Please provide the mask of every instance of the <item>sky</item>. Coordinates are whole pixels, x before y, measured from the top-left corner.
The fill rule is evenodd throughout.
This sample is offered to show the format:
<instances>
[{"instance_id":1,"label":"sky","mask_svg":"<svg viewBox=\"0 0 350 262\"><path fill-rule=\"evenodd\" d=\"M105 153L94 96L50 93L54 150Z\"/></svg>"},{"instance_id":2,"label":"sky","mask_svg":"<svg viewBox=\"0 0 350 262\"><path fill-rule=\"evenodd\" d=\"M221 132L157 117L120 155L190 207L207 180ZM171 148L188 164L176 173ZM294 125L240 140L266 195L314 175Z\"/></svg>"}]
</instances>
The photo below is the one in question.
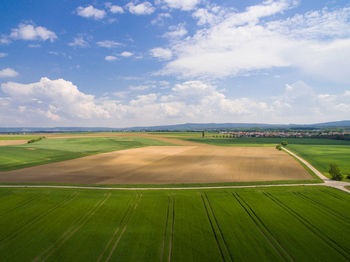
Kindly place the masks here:
<instances>
[{"instance_id":1,"label":"sky","mask_svg":"<svg viewBox=\"0 0 350 262\"><path fill-rule=\"evenodd\" d=\"M52 127L63 126L118 127L145 126L189 123L293 123L300 124L344 120L350 120L350 5L349 1L315 0L231 0L169 0L139 1L121 0L117 1L43 0L0 1L0 127Z\"/></svg>"}]
</instances>

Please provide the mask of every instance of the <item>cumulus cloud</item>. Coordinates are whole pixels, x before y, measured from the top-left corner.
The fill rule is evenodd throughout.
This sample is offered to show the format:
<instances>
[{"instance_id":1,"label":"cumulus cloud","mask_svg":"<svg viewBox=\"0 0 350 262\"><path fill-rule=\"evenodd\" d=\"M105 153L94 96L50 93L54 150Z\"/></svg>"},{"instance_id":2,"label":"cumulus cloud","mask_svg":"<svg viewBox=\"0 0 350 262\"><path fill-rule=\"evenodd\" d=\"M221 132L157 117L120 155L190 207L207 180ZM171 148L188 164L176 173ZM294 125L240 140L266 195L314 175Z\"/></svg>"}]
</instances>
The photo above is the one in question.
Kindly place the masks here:
<instances>
[{"instance_id":1,"label":"cumulus cloud","mask_svg":"<svg viewBox=\"0 0 350 262\"><path fill-rule=\"evenodd\" d=\"M124 9L120 6L116 5L111 4L113 3L108 2L106 3L105 4L107 8L108 8L111 13L115 14L120 13L120 14L124 13Z\"/></svg>"},{"instance_id":2,"label":"cumulus cloud","mask_svg":"<svg viewBox=\"0 0 350 262\"><path fill-rule=\"evenodd\" d=\"M121 43L114 41L108 40L104 40L106 41L99 41L96 43L99 47L110 48L115 48L122 45Z\"/></svg>"},{"instance_id":3,"label":"cumulus cloud","mask_svg":"<svg viewBox=\"0 0 350 262\"><path fill-rule=\"evenodd\" d=\"M168 13L159 13L156 17L156 18L151 21L151 24L154 25L163 25L166 19L172 18L170 17L172 16Z\"/></svg>"},{"instance_id":4,"label":"cumulus cloud","mask_svg":"<svg viewBox=\"0 0 350 262\"><path fill-rule=\"evenodd\" d=\"M0 78L8 78L15 77L19 75L18 72L17 72L11 68L6 68L1 70L0 71Z\"/></svg>"},{"instance_id":5,"label":"cumulus cloud","mask_svg":"<svg viewBox=\"0 0 350 262\"><path fill-rule=\"evenodd\" d=\"M67 44L70 46L75 47L88 47L89 45L87 41L85 40L84 39L82 36L78 36L80 37L76 37L72 40L74 41Z\"/></svg>"},{"instance_id":6,"label":"cumulus cloud","mask_svg":"<svg viewBox=\"0 0 350 262\"><path fill-rule=\"evenodd\" d=\"M175 43L172 47L173 59L166 64L161 73L169 75L176 75L186 78L202 77L213 78L229 77L246 74L253 71L285 67L294 67L307 74L340 82L350 83L349 73L350 59L343 59L350 56L350 8L343 8L332 11L326 9L306 13L281 20L274 20L273 15L280 14L296 6L299 1L289 0L280 0L278 1L266 1L261 4L248 7L243 12L231 11L222 15L220 10L197 9L193 14L204 27L199 29L193 35Z\"/></svg>"},{"instance_id":7,"label":"cumulus cloud","mask_svg":"<svg viewBox=\"0 0 350 262\"><path fill-rule=\"evenodd\" d=\"M154 48L150 50L150 53L153 57L158 58L162 60L168 60L172 58L172 51L170 49L162 48Z\"/></svg>"},{"instance_id":8,"label":"cumulus cloud","mask_svg":"<svg viewBox=\"0 0 350 262\"><path fill-rule=\"evenodd\" d=\"M105 59L107 61L114 61L118 59L116 56L106 56Z\"/></svg>"},{"instance_id":9,"label":"cumulus cloud","mask_svg":"<svg viewBox=\"0 0 350 262\"><path fill-rule=\"evenodd\" d=\"M148 15L153 13L155 9L151 3L146 1L146 2L141 3L139 4L135 4L131 2L126 5L130 13L137 15Z\"/></svg>"},{"instance_id":10,"label":"cumulus cloud","mask_svg":"<svg viewBox=\"0 0 350 262\"><path fill-rule=\"evenodd\" d=\"M201 1L199 0L163 0L157 2L163 3L170 7L171 8L176 8L180 9L184 11L189 11L195 8Z\"/></svg>"},{"instance_id":11,"label":"cumulus cloud","mask_svg":"<svg viewBox=\"0 0 350 262\"><path fill-rule=\"evenodd\" d=\"M9 82L1 84L2 91L7 95L7 101L10 101L12 108L19 108L20 105L22 113L27 112L24 116L30 118L32 114L36 117L41 117L44 124L45 118L54 121L74 119L84 119L99 118L108 119L110 116L109 112L101 105L98 105L94 96L82 93L75 85L70 82L63 79L51 80L43 76L38 83L22 84L13 82Z\"/></svg>"},{"instance_id":12,"label":"cumulus cloud","mask_svg":"<svg viewBox=\"0 0 350 262\"><path fill-rule=\"evenodd\" d=\"M76 11L79 16L87 18L92 18L96 20L102 19L106 16L106 12L103 10L98 9L94 7L91 5L90 5L86 7L79 6Z\"/></svg>"},{"instance_id":13,"label":"cumulus cloud","mask_svg":"<svg viewBox=\"0 0 350 262\"><path fill-rule=\"evenodd\" d=\"M40 40L44 41L48 40L52 43L56 38L57 40L57 35L53 32L41 26L36 26L32 24L19 24L18 28L13 28L11 31L10 35L6 37L15 40L28 40L26 41L33 40Z\"/></svg>"},{"instance_id":14,"label":"cumulus cloud","mask_svg":"<svg viewBox=\"0 0 350 262\"><path fill-rule=\"evenodd\" d=\"M201 81L187 81L181 82L159 93L160 82L130 87L125 91L117 91L113 93L114 97L122 98L123 102L107 97L96 98L95 96L83 93L72 83L63 79L53 80L46 78L41 78L39 82L24 84L12 82L3 83L1 87L5 96L0 96L0 119L4 125L23 125L27 123L39 125L44 125L61 123L75 125L98 125L122 127L123 126L169 124L176 122L234 122L305 123L347 119L350 113L350 103L348 97L348 91L339 94L331 93L317 93L313 88L302 81L299 81L286 85L283 92L273 97L250 98L244 97L231 97L214 85ZM141 95L133 92L133 91L152 92Z\"/></svg>"},{"instance_id":15,"label":"cumulus cloud","mask_svg":"<svg viewBox=\"0 0 350 262\"><path fill-rule=\"evenodd\" d=\"M167 38L181 38L187 34L188 32L185 27L184 24L180 24L176 26L170 26L169 28L171 31L165 33L163 36Z\"/></svg>"},{"instance_id":16,"label":"cumulus cloud","mask_svg":"<svg viewBox=\"0 0 350 262\"><path fill-rule=\"evenodd\" d=\"M132 52L124 51L120 54L120 56L125 57L129 57L134 55Z\"/></svg>"}]
</instances>

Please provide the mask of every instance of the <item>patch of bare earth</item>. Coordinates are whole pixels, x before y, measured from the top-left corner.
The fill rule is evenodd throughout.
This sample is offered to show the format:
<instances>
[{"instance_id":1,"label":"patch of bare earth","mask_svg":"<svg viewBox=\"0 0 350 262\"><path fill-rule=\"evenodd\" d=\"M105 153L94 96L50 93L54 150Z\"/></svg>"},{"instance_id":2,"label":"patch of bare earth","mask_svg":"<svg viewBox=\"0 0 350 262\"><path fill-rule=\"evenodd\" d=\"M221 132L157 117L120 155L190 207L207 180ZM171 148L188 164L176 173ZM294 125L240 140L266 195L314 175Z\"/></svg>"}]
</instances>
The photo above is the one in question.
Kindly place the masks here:
<instances>
[{"instance_id":1,"label":"patch of bare earth","mask_svg":"<svg viewBox=\"0 0 350 262\"><path fill-rule=\"evenodd\" d=\"M16 145L22 144L26 144L28 140L0 140L0 146Z\"/></svg>"},{"instance_id":2,"label":"patch of bare earth","mask_svg":"<svg viewBox=\"0 0 350 262\"><path fill-rule=\"evenodd\" d=\"M89 184L161 184L242 182L285 180L303 180L312 179L308 172L293 158L284 152L271 147L230 147L208 146L207 145L180 141L175 141L187 145L181 146L155 146L111 152L55 163L6 172L0 172L0 182L14 183L18 182L27 183L66 183ZM169 138L170 142L175 140Z\"/></svg>"}]
</instances>

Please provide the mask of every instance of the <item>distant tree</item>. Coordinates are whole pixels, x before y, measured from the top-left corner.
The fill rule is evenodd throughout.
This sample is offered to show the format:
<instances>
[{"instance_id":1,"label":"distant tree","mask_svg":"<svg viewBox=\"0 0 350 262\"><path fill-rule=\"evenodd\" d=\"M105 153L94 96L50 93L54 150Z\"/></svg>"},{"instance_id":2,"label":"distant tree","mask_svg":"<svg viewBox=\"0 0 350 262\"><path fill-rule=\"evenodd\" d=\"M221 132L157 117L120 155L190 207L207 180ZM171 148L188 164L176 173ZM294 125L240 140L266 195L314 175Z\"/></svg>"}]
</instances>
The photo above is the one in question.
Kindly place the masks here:
<instances>
[{"instance_id":1,"label":"distant tree","mask_svg":"<svg viewBox=\"0 0 350 262\"><path fill-rule=\"evenodd\" d=\"M330 174L332 179L337 181L341 181L343 178L343 176L340 171L339 167L335 164L330 164L329 170L329 174Z\"/></svg>"},{"instance_id":2,"label":"distant tree","mask_svg":"<svg viewBox=\"0 0 350 262\"><path fill-rule=\"evenodd\" d=\"M276 146L277 151L278 150L282 150L282 146L279 144L277 145Z\"/></svg>"},{"instance_id":3,"label":"distant tree","mask_svg":"<svg viewBox=\"0 0 350 262\"><path fill-rule=\"evenodd\" d=\"M288 142L286 141L282 141L281 144L283 146L287 146L288 144Z\"/></svg>"}]
</instances>

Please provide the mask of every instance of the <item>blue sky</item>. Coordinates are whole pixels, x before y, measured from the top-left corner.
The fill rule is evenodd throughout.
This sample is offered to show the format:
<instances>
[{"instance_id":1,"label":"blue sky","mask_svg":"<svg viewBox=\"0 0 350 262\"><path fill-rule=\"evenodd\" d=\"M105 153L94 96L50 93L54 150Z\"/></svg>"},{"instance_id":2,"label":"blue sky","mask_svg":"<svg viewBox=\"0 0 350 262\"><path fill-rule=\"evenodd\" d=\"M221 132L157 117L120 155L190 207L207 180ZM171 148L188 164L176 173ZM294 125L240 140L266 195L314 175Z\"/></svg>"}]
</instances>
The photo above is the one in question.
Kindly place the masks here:
<instances>
[{"instance_id":1,"label":"blue sky","mask_svg":"<svg viewBox=\"0 0 350 262\"><path fill-rule=\"evenodd\" d=\"M277 123L309 123L350 119L350 4L344 1L277 0L252 1L166 0L142 1L47 1L43 0L29 1L0 1L0 126L98 126L121 127L140 125L154 125L190 122L254 122Z\"/></svg>"}]
</instances>

